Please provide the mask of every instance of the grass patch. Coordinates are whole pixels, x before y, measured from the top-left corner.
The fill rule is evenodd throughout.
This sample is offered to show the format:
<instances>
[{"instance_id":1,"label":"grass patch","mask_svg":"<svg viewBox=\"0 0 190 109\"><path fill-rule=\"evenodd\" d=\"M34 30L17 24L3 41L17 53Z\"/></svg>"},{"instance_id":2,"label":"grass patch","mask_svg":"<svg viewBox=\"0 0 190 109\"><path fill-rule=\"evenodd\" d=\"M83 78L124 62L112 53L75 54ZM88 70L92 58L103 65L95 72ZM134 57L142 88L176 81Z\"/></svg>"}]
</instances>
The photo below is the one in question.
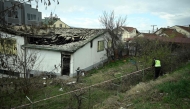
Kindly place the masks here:
<instances>
[{"instance_id":1,"label":"grass patch","mask_svg":"<svg viewBox=\"0 0 190 109\"><path fill-rule=\"evenodd\" d=\"M190 107L190 63L179 69L173 74L171 74L160 79L158 85L149 90L148 90L145 92L138 95L143 95L143 96L134 100L133 101L134 105L133 108L139 108L144 109L161 108L165 109L169 108L174 109L189 109ZM162 79L166 79L162 82L161 81ZM141 94L145 94L146 95L144 95ZM155 82L157 82L156 80Z\"/></svg>"},{"instance_id":2,"label":"grass patch","mask_svg":"<svg viewBox=\"0 0 190 109\"><path fill-rule=\"evenodd\" d=\"M190 101L190 78L187 79L182 79L176 82L169 82L162 84L157 87L160 93L163 93L167 96L164 96L162 102L164 103L168 103L176 105L174 106L178 106L180 107L182 103L183 105L185 101Z\"/></svg>"}]
</instances>

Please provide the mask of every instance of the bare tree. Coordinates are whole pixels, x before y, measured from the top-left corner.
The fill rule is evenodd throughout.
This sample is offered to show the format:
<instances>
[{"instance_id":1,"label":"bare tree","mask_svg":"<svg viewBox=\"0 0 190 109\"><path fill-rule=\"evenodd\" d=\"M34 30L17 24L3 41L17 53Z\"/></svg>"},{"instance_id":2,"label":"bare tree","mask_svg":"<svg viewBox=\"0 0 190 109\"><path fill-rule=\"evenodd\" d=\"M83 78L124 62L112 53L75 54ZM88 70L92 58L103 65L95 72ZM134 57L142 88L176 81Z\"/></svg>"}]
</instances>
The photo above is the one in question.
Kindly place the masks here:
<instances>
[{"instance_id":1,"label":"bare tree","mask_svg":"<svg viewBox=\"0 0 190 109\"><path fill-rule=\"evenodd\" d=\"M11 49L12 48L7 48L4 46L8 44L5 44L1 46L1 50L0 51L1 51L0 58L1 58L0 63L0 69L4 69L3 70L8 72L9 74L14 76L17 75L19 77L25 77L23 78L29 77L29 73L31 69L32 70L35 66L39 66L40 62L42 61L39 61L39 63L36 63L39 58L38 52L33 52L22 50L16 51L19 53L17 54L7 54L7 49ZM1 37L0 41L4 40Z\"/></svg>"},{"instance_id":2,"label":"bare tree","mask_svg":"<svg viewBox=\"0 0 190 109\"><path fill-rule=\"evenodd\" d=\"M107 52L108 59L112 54L113 56L112 60L113 59L114 61L116 57L118 52L116 51L120 48L121 44L121 40L122 30L121 32L120 27L124 25L126 21L126 19L127 17L122 18L121 16L117 17L115 15L114 11L113 11L110 13L104 11L102 17L101 15L99 21L100 21L102 25L105 29L110 35L112 37L105 37L106 42L107 40L108 47L106 48Z\"/></svg>"}]
</instances>

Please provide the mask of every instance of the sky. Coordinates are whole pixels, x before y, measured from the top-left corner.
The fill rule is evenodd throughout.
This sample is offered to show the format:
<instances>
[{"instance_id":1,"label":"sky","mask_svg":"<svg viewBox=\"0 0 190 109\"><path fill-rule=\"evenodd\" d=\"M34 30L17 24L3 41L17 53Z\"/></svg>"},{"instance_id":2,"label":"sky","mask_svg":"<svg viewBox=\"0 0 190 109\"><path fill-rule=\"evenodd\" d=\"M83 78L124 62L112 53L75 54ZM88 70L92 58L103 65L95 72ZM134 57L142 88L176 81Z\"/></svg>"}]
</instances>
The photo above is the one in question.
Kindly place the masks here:
<instances>
[{"instance_id":1,"label":"sky","mask_svg":"<svg viewBox=\"0 0 190 109\"><path fill-rule=\"evenodd\" d=\"M103 28L103 27L99 21L101 15L102 17L104 11L109 13L113 11L114 11L116 18L120 17L124 18L127 17L126 22L123 26L133 27L140 31L144 31L153 30L153 25L157 25L154 28L158 28L171 26L178 25L186 26L190 25L190 0L59 0L59 4L57 6L57 3L52 1L51 5L47 7L47 10L43 4L39 4L39 6L38 10L42 12L42 18L47 17L49 17L51 12L52 12L54 16L56 14L62 21L68 25L73 27L90 28Z\"/></svg>"}]
</instances>

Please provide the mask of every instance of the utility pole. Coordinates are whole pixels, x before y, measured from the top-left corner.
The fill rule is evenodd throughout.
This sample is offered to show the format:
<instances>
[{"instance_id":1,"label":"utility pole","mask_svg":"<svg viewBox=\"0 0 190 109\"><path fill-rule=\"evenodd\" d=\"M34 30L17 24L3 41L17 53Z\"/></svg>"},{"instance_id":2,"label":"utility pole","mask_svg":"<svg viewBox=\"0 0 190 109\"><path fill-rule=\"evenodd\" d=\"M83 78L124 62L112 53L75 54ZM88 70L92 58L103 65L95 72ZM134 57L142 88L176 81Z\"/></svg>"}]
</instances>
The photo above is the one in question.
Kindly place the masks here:
<instances>
[{"instance_id":1,"label":"utility pole","mask_svg":"<svg viewBox=\"0 0 190 109\"><path fill-rule=\"evenodd\" d=\"M154 27L158 25L151 25L153 28L152 34L154 31Z\"/></svg>"}]
</instances>

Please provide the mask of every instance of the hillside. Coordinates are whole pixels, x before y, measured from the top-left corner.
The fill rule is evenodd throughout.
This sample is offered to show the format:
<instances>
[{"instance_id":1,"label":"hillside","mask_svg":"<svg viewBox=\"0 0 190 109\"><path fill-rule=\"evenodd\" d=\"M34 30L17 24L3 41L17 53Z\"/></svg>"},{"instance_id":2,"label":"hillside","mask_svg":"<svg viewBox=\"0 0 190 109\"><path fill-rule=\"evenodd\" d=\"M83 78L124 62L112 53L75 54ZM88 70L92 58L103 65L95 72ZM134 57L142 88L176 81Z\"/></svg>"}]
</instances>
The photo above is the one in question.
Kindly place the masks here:
<instances>
[{"instance_id":1,"label":"hillside","mask_svg":"<svg viewBox=\"0 0 190 109\"><path fill-rule=\"evenodd\" d=\"M1 79L2 82L7 83L11 82L11 85L7 85L1 89L1 94L0 96L5 99L0 99L2 108L6 108L11 107L16 108L27 108L54 109L77 109L75 108L82 109L150 109L154 108L165 109L189 109L190 107L190 67L190 63L185 65L171 73L158 78L157 80L153 81L153 69L149 67L147 70L140 70L136 71L136 67L131 59L127 60L122 59L115 62L112 62L102 67L89 71L87 75L83 77L80 77L79 83L75 84L67 84L68 80L57 79L53 79L49 78L46 85L44 87L41 77L37 78L31 78L30 81L25 81L31 84L27 86L17 86L23 84L23 80L21 78L20 80L4 78ZM139 64L139 69L141 68L140 63ZM31 90L26 90L27 87ZM28 93L24 92L28 91Z\"/></svg>"},{"instance_id":2,"label":"hillside","mask_svg":"<svg viewBox=\"0 0 190 109\"><path fill-rule=\"evenodd\" d=\"M133 87L129 90L119 96L114 96L110 97L103 102L103 105L99 106L98 107L97 105L98 109L154 109L190 109L190 63L188 63L188 64L172 73L163 76L154 81L152 80L148 82L141 82Z\"/></svg>"}]
</instances>

